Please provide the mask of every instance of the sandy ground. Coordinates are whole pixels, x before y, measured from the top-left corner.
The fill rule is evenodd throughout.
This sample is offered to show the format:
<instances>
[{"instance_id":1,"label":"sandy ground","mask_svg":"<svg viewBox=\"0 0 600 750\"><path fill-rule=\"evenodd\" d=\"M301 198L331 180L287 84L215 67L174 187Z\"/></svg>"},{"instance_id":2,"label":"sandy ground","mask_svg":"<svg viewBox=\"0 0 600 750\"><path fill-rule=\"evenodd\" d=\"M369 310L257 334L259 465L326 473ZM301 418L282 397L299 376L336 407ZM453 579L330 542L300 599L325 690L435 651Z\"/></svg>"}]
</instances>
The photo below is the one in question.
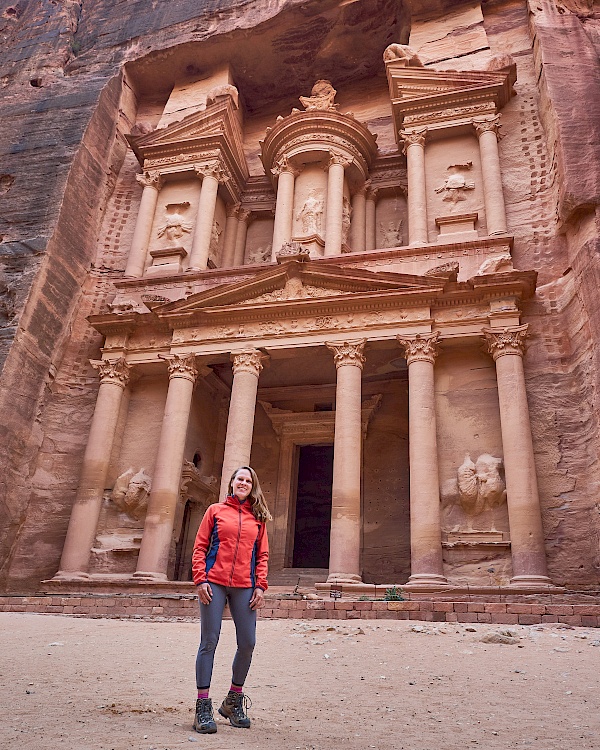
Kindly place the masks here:
<instances>
[{"instance_id":1,"label":"sandy ground","mask_svg":"<svg viewBox=\"0 0 600 750\"><path fill-rule=\"evenodd\" d=\"M246 689L253 702L251 730L235 729L219 717L217 735L198 735L191 730L195 697L194 664L199 629L195 623L94 620L59 616L0 613L0 747L4 749L163 750L186 747L299 750L364 749L426 750L483 747L487 749L530 748L537 750L600 749L600 631L549 626L511 627L521 640L515 645L483 644L480 637L498 627L390 621L321 621L267 620L259 622L259 641ZM217 653L212 696L217 704L227 690L235 638L231 621L226 621Z\"/></svg>"}]
</instances>

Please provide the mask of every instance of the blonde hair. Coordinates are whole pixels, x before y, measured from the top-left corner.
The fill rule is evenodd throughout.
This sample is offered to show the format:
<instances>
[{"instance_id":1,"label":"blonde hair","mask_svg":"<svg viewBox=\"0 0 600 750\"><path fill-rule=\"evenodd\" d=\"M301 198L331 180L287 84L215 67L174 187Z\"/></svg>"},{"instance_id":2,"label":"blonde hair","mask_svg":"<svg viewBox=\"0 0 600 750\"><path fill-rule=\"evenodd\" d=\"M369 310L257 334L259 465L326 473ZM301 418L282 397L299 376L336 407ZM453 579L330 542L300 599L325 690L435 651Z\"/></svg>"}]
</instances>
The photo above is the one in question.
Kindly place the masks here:
<instances>
[{"instance_id":1,"label":"blonde hair","mask_svg":"<svg viewBox=\"0 0 600 750\"><path fill-rule=\"evenodd\" d=\"M246 470L250 473L252 480L252 488L249 496L251 501L251 508L253 513L258 520L262 522L271 521L272 517L267 505L265 498L261 489L257 474L250 466L239 466L232 474L228 486L228 495L233 495L233 482L239 471Z\"/></svg>"}]
</instances>

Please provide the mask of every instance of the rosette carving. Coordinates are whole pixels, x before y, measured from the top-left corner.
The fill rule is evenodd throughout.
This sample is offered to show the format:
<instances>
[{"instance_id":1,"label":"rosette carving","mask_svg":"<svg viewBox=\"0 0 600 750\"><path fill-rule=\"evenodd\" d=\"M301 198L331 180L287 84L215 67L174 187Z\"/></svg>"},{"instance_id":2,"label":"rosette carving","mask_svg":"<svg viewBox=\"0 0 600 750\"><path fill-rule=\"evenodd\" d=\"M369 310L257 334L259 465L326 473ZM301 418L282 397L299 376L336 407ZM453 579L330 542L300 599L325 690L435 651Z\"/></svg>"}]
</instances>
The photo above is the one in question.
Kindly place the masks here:
<instances>
[{"instance_id":1,"label":"rosette carving","mask_svg":"<svg viewBox=\"0 0 600 750\"><path fill-rule=\"evenodd\" d=\"M325 343L326 347L334 353L334 360L336 368L347 365L353 365L362 368L365 361L363 353L364 347L366 343L366 339L359 339L350 341Z\"/></svg>"},{"instance_id":2,"label":"rosette carving","mask_svg":"<svg viewBox=\"0 0 600 750\"><path fill-rule=\"evenodd\" d=\"M417 334L413 336L404 336L398 335L397 339L405 351L405 355L408 365L416 361L424 361L433 364L438 353L439 330L433 333L423 334Z\"/></svg>"},{"instance_id":3,"label":"rosette carving","mask_svg":"<svg viewBox=\"0 0 600 750\"><path fill-rule=\"evenodd\" d=\"M131 366L126 362L125 358L122 357L115 360L90 360L90 363L94 369L98 371L101 383L112 383L125 388L129 381L131 372Z\"/></svg>"},{"instance_id":4,"label":"rosette carving","mask_svg":"<svg viewBox=\"0 0 600 750\"><path fill-rule=\"evenodd\" d=\"M528 323L514 328L505 328L497 330L493 329L483 329L483 335L485 336L488 353L492 356L495 362L500 356L507 355L514 355L523 357L525 349L525 340L528 335Z\"/></svg>"}]
</instances>

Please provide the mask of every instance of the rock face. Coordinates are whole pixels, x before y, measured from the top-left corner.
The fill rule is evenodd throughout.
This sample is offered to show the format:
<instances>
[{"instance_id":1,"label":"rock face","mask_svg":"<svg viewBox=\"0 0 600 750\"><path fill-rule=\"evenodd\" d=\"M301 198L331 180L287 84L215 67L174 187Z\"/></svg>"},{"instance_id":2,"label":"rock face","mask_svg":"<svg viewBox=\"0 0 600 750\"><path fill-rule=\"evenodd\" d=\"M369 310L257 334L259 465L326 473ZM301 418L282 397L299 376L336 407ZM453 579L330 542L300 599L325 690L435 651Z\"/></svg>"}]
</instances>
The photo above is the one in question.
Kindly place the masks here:
<instances>
[{"instance_id":1,"label":"rock face","mask_svg":"<svg viewBox=\"0 0 600 750\"><path fill-rule=\"evenodd\" d=\"M516 94L503 109L499 157L514 269L539 271L537 294L522 302L522 315L533 331L524 363L549 575L555 583L582 588L597 587L600 570L600 513L598 502L600 427L596 406L600 377L600 209L600 16L590 2L521 1L441 3L433 0L277 1L219 0L154 4L139 0L44 3L20 0L0 10L0 367L0 589L33 590L58 569L98 390L98 380L87 361L99 358L104 337L89 325L86 317L106 312L125 270L141 193L134 176L140 170L126 136L140 137L185 116L191 95L181 81L203 82L215 66L232 66L241 117L253 131L244 145L250 175L247 188L259 205L275 198L257 155L259 139L320 80L332 81L342 113L359 107L361 120L377 136L379 155L395 163L398 184L406 182L406 162L397 145L388 106L379 95L385 88L382 54L391 44L411 50L407 71L492 71L503 67L497 56L510 53L517 66ZM372 579L406 579L410 572L408 503L396 514L381 497L407 497L407 413L393 410L407 399L405 379L386 390L365 443L375 457L393 444L399 458L395 467L370 458L364 468L363 565ZM455 365L453 351L445 350L441 359L445 374L436 387L438 409L448 420L490 387L481 359L473 355L466 379ZM440 233L456 207L475 199L481 175L466 158L443 166L448 172L429 187L439 190ZM408 245L405 195L394 203L384 189L378 204L377 247ZM278 441L265 414L256 416L261 435L252 452L265 467L266 489L276 496ZM122 414L115 454L136 455L128 465L112 460L106 490L129 466L155 468L128 436L137 434ZM263 218L250 224L247 259L262 272L269 261L272 230ZM470 581L491 566L489 554L458 562L453 548L445 561L458 580ZM440 429L440 487L454 479L464 457L454 458L442 425ZM181 217L178 244L192 244L187 198L175 194L166 212ZM201 406L197 421L224 424L223 376L215 386L214 403ZM202 454L222 457L224 434L204 438L192 424ZM150 432L159 433L163 408L136 411L132 395L133 413ZM149 298L115 303L123 314L146 311L162 300ZM140 526L114 517L110 527L134 538ZM501 444L473 445L474 455L502 456ZM216 107L230 83L221 81L207 100ZM164 403L166 384L149 384L156 404ZM498 429L489 402L481 401L490 432ZM432 262L407 272L422 275L444 261ZM505 546L508 525L504 513L498 527ZM487 273L479 256L469 276ZM373 380L390 370L382 358ZM477 231L469 217L463 220L465 233ZM293 371L281 360L271 372ZM460 508L447 516L462 524ZM229 218L216 217L221 234ZM432 218L427 229L431 238L437 231ZM284 400L277 407L295 409Z\"/></svg>"}]
</instances>

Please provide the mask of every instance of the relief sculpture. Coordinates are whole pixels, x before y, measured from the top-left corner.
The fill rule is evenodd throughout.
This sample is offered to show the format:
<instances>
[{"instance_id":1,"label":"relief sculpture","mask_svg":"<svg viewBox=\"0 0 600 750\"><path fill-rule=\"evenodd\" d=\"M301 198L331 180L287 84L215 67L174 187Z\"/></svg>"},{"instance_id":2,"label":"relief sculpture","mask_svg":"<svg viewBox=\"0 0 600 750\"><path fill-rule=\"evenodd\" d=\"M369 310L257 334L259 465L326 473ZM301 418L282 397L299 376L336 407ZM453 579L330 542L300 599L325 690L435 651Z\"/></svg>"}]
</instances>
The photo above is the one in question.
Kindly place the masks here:
<instances>
[{"instance_id":1,"label":"relief sculpture","mask_svg":"<svg viewBox=\"0 0 600 750\"><path fill-rule=\"evenodd\" d=\"M456 477L447 481L442 485L440 494L443 512L447 522L456 530L463 525L460 516L466 520L467 529L472 532L474 522L477 517L480 525L495 527L496 519L495 510L506 504L506 486L501 471L503 467L502 459L486 453L480 455L474 463L470 455L466 454L464 461L457 470Z\"/></svg>"},{"instance_id":2,"label":"relief sculpture","mask_svg":"<svg viewBox=\"0 0 600 750\"><path fill-rule=\"evenodd\" d=\"M301 223L303 235L321 234L322 220L324 206L323 200L316 196L315 191L311 191L308 197L295 218Z\"/></svg>"},{"instance_id":3,"label":"relief sculpture","mask_svg":"<svg viewBox=\"0 0 600 750\"><path fill-rule=\"evenodd\" d=\"M463 201L467 199L467 192L475 189L475 182L467 180L464 173L472 169L473 164L470 161L463 164L456 164L450 165L447 169L449 175L441 186L434 190L438 194L442 193L442 200L450 203L454 205L459 201Z\"/></svg>"},{"instance_id":4,"label":"relief sculpture","mask_svg":"<svg viewBox=\"0 0 600 750\"><path fill-rule=\"evenodd\" d=\"M115 504L119 511L124 513L134 520L139 520L146 510L152 483L151 478L143 468L136 472L133 468L130 468L119 476L116 481L111 496L111 500Z\"/></svg>"},{"instance_id":5,"label":"relief sculpture","mask_svg":"<svg viewBox=\"0 0 600 750\"><path fill-rule=\"evenodd\" d=\"M184 234L189 234L192 230L193 224L185 220L184 214L190 206L189 202L185 202L174 204L167 204L166 209L166 217L164 223L157 229L157 236L166 240L169 245L176 245Z\"/></svg>"}]
</instances>

